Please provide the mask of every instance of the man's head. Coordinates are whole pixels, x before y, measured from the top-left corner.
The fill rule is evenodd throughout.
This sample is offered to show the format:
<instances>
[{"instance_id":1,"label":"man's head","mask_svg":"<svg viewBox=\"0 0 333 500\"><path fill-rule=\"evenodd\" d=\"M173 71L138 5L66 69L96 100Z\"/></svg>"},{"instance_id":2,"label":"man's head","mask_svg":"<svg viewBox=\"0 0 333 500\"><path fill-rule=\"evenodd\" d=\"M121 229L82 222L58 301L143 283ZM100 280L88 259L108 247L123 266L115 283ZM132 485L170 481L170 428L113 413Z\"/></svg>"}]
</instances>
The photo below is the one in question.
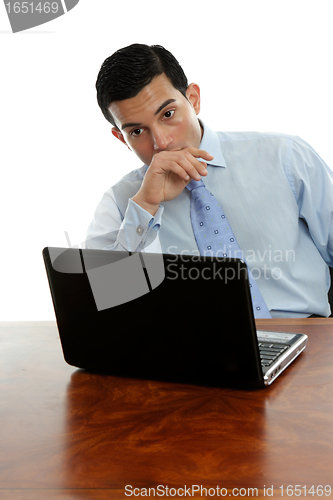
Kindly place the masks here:
<instances>
[{"instance_id":1,"label":"man's head","mask_svg":"<svg viewBox=\"0 0 333 500\"><path fill-rule=\"evenodd\" d=\"M175 88L185 96L188 83L185 73L174 56L162 46L156 45L150 46L142 44L135 44L122 48L106 59L102 65L96 82L97 96L97 101L106 119L114 126L116 126L114 118L108 109L113 101L120 101L134 97L147 85L156 77L164 73Z\"/></svg>"},{"instance_id":2,"label":"man's head","mask_svg":"<svg viewBox=\"0 0 333 500\"><path fill-rule=\"evenodd\" d=\"M162 47L135 44L118 51L106 60L103 64L96 83L98 102L104 115L113 125L112 134L134 152L145 163L149 165L154 155L158 152L184 149L190 147L199 148L202 132L197 116L200 110L200 88L195 84L188 85L187 79L181 67L172 54Z\"/></svg>"}]
</instances>

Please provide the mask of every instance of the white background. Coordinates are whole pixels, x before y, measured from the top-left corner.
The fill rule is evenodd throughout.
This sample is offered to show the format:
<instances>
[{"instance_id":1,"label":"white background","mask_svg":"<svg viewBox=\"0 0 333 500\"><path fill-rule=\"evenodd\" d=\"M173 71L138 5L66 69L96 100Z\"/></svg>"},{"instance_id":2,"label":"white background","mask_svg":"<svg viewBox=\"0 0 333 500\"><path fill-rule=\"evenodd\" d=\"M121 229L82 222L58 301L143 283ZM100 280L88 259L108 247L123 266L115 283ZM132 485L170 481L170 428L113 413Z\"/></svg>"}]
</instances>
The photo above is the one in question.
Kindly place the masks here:
<instances>
[{"instance_id":1,"label":"white background","mask_svg":"<svg viewBox=\"0 0 333 500\"><path fill-rule=\"evenodd\" d=\"M104 191L128 171L140 166L140 161L110 134L110 127L97 106L94 87L98 71L104 59L121 47L135 42L163 45L177 57L191 81L201 85L202 97L201 118L215 130L248 130L282 132L299 135L309 142L332 169L333 165L332 137L333 89L332 53L333 49L332 0L260 0L152 1L80 0L79 4L67 14L51 22L24 32L12 34L4 5L0 4L1 84L0 100L1 236L0 278L1 282L0 320L54 320L54 314L42 257L42 249L46 246L67 246L64 230L68 232L72 244L82 242L96 206Z\"/></svg>"}]
</instances>

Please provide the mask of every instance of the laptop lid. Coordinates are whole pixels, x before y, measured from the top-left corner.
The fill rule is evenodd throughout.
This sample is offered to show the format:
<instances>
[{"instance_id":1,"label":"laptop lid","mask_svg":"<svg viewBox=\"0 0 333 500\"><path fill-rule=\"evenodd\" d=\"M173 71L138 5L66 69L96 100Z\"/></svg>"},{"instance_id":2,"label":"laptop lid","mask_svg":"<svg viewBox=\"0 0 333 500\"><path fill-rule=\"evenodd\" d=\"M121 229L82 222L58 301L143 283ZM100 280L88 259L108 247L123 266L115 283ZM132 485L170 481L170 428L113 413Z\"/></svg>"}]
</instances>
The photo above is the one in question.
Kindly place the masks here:
<instances>
[{"instance_id":1,"label":"laptop lid","mask_svg":"<svg viewBox=\"0 0 333 500\"><path fill-rule=\"evenodd\" d=\"M65 360L70 364L77 367L122 376L152 378L215 385L265 386L265 382L261 366L256 329L252 308L246 264L239 259L184 255L133 253L116 251L45 248L43 254Z\"/></svg>"}]
</instances>

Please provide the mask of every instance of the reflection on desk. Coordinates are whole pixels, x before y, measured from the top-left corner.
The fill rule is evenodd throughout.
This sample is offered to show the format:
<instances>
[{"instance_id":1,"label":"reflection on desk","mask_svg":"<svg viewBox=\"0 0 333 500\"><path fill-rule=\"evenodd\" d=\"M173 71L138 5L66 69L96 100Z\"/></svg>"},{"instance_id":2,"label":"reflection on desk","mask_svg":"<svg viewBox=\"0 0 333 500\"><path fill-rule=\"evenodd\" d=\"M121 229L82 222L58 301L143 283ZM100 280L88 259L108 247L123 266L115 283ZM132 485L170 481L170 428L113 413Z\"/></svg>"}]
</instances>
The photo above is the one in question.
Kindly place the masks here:
<instances>
[{"instance_id":1,"label":"reflection on desk","mask_svg":"<svg viewBox=\"0 0 333 500\"><path fill-rule=\"evenodd\" d=\"M65 365L55 323L5 323L0 326L1 349L1 405L0 422L2 433L0 472L0 499L102 499L125 498L125 485L130 489L166 487L180 490L174 498L183 498L181 488L197 485L207 489L207 499L214 492L233 494L233 488L245 488L237 496L248 497L269 495L269 488L273 487L274 496L281 496L281 485L287 497L287 485L316 486L333 486L333 319L288 320L258 320L258 328L306 333L309 337L308 348L272 386L266 389L250 391L123 378L89 373ZM328 498L327 491L323 491L323 498Z\"/></svg>"}]
</instances>

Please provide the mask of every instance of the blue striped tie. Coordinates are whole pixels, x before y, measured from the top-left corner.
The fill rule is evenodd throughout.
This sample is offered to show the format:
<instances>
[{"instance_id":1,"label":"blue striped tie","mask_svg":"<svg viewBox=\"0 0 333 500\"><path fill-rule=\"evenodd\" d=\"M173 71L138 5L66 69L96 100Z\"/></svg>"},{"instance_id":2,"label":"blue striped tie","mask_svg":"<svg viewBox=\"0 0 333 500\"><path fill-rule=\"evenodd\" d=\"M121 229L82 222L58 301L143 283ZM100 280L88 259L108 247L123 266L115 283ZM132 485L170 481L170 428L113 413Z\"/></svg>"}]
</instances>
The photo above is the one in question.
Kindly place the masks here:
<instances>
[{"instance_id":1,"label":"blue striped tie","mask_svg":"<svg viewBox=\"0 0 333 500\"><path fill-rule=\"evenodd\" d=\"M201 255L217 255L223 257L236 257L245 261L243 254L238 244L224 213L213 194L208 191L202 180L198 181L193 180L185 187L191 192L191 208L190 206L191 219L194 235ZM249 271L249 277L254 315L257 318L272 318L256 282Z\"/></svg>"}]
</instances>

